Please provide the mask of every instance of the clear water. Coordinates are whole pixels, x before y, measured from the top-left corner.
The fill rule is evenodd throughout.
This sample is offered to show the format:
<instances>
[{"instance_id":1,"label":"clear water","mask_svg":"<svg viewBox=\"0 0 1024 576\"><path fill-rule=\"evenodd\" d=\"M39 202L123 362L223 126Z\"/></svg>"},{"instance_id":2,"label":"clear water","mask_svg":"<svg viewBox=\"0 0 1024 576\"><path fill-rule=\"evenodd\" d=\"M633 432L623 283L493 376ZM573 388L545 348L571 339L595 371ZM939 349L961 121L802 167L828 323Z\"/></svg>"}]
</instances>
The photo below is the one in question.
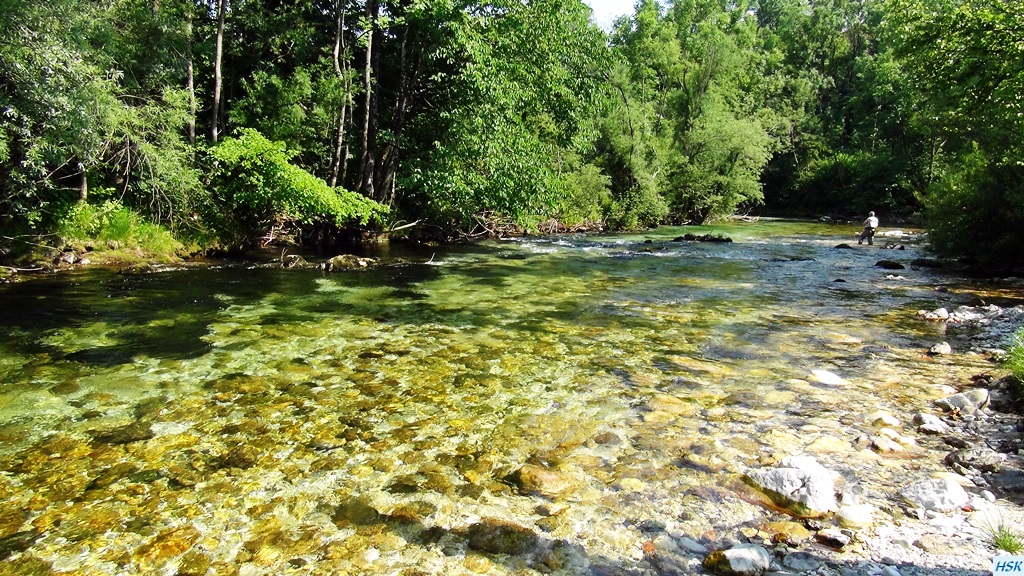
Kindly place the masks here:
<instances>
[{"instance_id":1,"label":"clear water","mask_svg":"<svg viewBox=\"0 0 1024 576\"><path fill-rule=\"evenodd\" d=\"M0 287L0 538L14 573L139 574L319 574L606 573L638 567L648 524L697 538L732 528L752 513L730 488L745 466L807 448L822 436L848 443L863 431L862 415L884 408L898 414L922 405L961 375L986 368L976 356L931 360L921 352L939 340L959 345L958 334L916 319L915 310L977 303L973 285L928 269L910 270L919 248L910 239L878 239L875 247L857 247L854 227L766 220L704 229L663 228L646 234L519 239L382 254L388 264L366 271L335 273L239 265L125 276L95 270ZM831 370L850 382L839 390L808 381L811 370ZM685 232L725 234L732 244L671 242ZM523 467L552 471L554 480L534 490L521 479ZM838 454L830 464L854 475L863 462ZM909 264L896 273L873 266L882 257ZM899 473L899 465L883 465L873 478ZM885 242L903 243L907 250L883 250Z\"/></svg>"}]
</instances>

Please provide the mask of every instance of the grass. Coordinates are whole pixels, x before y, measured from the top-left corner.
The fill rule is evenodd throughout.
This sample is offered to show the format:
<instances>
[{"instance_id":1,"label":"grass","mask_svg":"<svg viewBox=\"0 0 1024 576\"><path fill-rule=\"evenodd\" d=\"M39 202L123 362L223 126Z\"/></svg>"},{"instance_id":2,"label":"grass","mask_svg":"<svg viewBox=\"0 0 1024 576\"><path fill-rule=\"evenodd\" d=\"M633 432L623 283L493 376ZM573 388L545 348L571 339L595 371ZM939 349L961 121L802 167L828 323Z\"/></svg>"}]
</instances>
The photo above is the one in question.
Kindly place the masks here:
<instances>
[{"instance_id":1,"label":"grass","mask_svg":"<svg viewBox=\"0 0 1024 576\"><path fill-rule=\"evenodd\" d=\"M1024 396L1024 328L1017 331L1014 335L1009 349L1003 363L1004 367L1009 370L1016 379L1018 384L1018 392Z\"/></svg>"},{"instance_id":2,"label":"grass","mask_svg":"<svg viewBox=\"0 0 1024 576\"><path fill-rule=\"evenodd\" d=\"M70 244L87 243L95 250L90 258L101 260L133 260L141 258L173 259L183 246L166 228L148 221L138 213L114 200L108 200L99 205L79 203L71 207L59 220L57 228L58 234Z\"/></svg>"},{"instance_id":3,"label":"grass","mask_svg":"<svg viewBox=\"0 0 1024 576\"><path fill-rule=\"evenodd\" d=\"M1024 537L1004 524L1000 524L992 530L991 536L996 549L1005 551L1011 554L1016 554L1024 550Z\"/></svg>"}]
</instances>

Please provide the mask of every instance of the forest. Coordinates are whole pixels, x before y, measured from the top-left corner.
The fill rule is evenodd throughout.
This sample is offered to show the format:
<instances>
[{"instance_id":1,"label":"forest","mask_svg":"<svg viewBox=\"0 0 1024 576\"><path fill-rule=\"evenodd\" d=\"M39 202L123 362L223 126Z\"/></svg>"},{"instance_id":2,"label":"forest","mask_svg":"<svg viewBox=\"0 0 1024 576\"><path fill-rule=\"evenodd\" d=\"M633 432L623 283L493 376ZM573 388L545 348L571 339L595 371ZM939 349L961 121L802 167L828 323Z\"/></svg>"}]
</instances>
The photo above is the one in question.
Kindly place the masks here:
<instances>
[{"instance_id":1,"label":"forest","mask_svg":"<svg viewBox=\"0 0 1024 576\"><path fill-rule=\"evenodd\" d=\"M1021 261L1024 244L1024 13L999 0L638 0L634 12L602 31L579 0L0 0L0 202L0 257L9 261L77 240L191 254L274 243L313 243L394 238L449 240L508 233L640 229L665 224L706 223L737 214L861 219L873 209L889 227L905 221L926 227L937 255L993 263Z\"/></svg>"}]
</instances>

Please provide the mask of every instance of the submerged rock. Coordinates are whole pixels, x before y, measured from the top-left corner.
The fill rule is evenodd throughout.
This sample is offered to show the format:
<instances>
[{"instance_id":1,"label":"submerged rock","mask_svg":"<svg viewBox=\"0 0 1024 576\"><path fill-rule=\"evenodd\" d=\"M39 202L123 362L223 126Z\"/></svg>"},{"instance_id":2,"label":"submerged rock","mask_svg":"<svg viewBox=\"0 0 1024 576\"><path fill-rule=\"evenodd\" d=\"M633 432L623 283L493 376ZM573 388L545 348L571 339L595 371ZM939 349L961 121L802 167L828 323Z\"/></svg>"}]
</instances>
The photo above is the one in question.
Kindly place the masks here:
<instances>
[{"instance_id":1,"label":"submerged rock","mask_svg":"<svg viewBox=\"0 0 1024 576\"><path fill-rule=\"evenodd\" d=\"M322 268L328 272L350 270L366 269L377 264L377 259L360 257L350 254L343 254L331 258L322 264Z\"/></svg>"},{"instance_id":2,"label":"submerged rock","mask_svg":"<svg viewBox=\"0 0 1024 576\"><path fill-rule=\"evenodd\" d=\"M808 380L830 386L843 386L848 384L847 380L829 371L820 369L811 370Z\"/></svg>"},{"instance_id":3,"label":"submerged rock","mask_svg":"<svg viewBox=\"0 0 1024 576\"><path fill-rule=\"evenodd\" d=\"M544 467L527 464L509 476L509 480L513 482L523 494L535 494L554 499L568 490L572 485L569 479L559 471Z\"/></svg>"},{"instance_id":4,"label":"submerged rock","mask_svg":"<svg viewBox=\"0 0 1024 576\"><path fill-rule=\"evenodd\" d=\"M521 554L529 551L537 547L540 541L537 535L530 529L508 521L494 518L485 518L466 529L465 534L470 549L497 554Z\"/></svg>"},{"instance_id":5,"label":"submerged rock","mask_svg":"<svg viewBox=\"0 0 1024 576\"><path fill-rule=\"evenodd\" d=\"M907 268L902 264L893 260L884 259L876 262L875 266L885 269L892 270L901 270Z\"/></svg>"}]
</instances>

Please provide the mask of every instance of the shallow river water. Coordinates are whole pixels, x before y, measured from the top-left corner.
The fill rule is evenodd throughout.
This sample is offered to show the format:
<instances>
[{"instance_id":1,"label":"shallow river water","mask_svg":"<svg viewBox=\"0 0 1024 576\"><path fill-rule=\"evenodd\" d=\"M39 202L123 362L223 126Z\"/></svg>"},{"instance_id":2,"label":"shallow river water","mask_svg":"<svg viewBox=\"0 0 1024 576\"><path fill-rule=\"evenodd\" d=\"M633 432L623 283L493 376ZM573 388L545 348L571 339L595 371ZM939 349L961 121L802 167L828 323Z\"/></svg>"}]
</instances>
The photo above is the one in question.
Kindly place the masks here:
<instances>
[{"instance_id":1,"label":"shallow river water","mask_svg":"<svg viewBox=\"0 0 1024 576\"><path fill-rule=\"evenodd\" d=\"M235 264L128 276L99 271L73 272L0 287L0 574L622 574L658 572L643 560L653 530L712 542L761 514L741 498L736 479L747 467L795 453L814 452L868 493L884 490L885 480L923 474L933 464L846 448L869 427L864 416L882 408L900 415L919 410L967 375L992 368L977 356L928 357L927 347L945 339L957 349L964 335L918 319L915 312L1001 297L971 282L908 264L920 254L913 236L856 246L853 227L765 220L707 228L664 228L638 235L525 238L388 254L375 269L337 273ZM725 234L733 243L671 242L685 232ZM807 375L825 369L848 380L842 389L817 384ZM874 266L883 257L908 266L895 272ZM901 243L907 250L884 250L885 243Z\"/></svg>"}]
</instances>

